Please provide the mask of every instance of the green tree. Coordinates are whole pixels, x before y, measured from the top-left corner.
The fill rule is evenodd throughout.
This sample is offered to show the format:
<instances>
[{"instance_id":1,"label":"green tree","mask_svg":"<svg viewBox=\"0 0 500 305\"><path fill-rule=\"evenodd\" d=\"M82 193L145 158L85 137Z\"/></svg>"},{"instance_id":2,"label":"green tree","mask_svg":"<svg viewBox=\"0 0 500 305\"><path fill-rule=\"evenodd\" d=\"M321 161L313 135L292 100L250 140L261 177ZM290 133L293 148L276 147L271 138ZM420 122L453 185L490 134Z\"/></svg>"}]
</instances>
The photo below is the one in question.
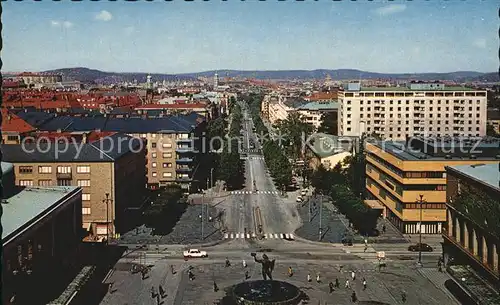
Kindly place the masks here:
<instances>
[{"instance_id":1,"label":"green tree","mask_svg":"<svg viewBox=\"0 0 500 305\"><path fill-rule=\"evenodd\" d=\"M281 134L283 136L289 139L290 143L290 156L294 159L298 159L302 157L302 147L305 140L312 133L314 129L311 125L307 124L304 119L300 114L296 112L291 112L285 120L279 120L276 124L276 128Z\"/></svg>"},{"instance_id":2,"label":"green tree","mask_svg":"<svg viewBox=\"0 0 500 305\"><path fill-rule=\"evenodd\" d=\"M334 135L338 135L338 116L337 112L327 112L322 114L321 119L321 123L317 131L320 132L329 134Z\"/></svg>"},{"instance_id":3,"label":"green tree","mask_svg":"<svg viewBox=\"0 0 500 305\"><path fill-rule=\"evenodd\" d=\"M487 136L498 137L500 137L500 133L499 135L494 128L494 126L490 124L487 124L487 130L486 132Z\"/></svg>"}]
</instances>

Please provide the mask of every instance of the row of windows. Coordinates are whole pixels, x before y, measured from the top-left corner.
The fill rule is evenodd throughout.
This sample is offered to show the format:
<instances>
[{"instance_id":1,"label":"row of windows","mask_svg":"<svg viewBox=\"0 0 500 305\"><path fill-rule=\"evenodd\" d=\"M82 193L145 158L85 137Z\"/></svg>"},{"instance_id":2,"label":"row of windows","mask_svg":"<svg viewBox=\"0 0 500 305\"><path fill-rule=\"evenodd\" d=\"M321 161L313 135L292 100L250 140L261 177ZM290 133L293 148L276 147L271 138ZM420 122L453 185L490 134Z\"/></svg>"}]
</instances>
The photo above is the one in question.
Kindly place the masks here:
<instances>
[{"instance_id":1,"label":"row of windows","mask_svg":"<svg viewBox=\"0 0 500 305\"><path fill-rule=\"evenodd\" d=\"M185 139L189 139L189 134L161 134L161 137L164 138L170 138ZM151 135L151 138L156 138L157 136L157 134L153 133L149 135ZM143 138L147 138L147 134L141 134L142 139ZM158 135L158 138L160 138L160 135Z\"/></svg>"},{"instance_id":2,"label":"row of windows","mask_svg":"<svg viewBox=\"0 0 500 305\"><path fill-rule=\"evenodd\" d=\"M38 181L38 186L53 186L54 184L53 180L47 179L41 179L39 180ZM90 180L86 179L78 179L76 184L80 187L90 187ZM58 179L57 181L57 185L60 186L70 186L72 181L73 180L65 179ZM23 179L19 181L19 185L22 186L34 186L34 180Z\"/></svg>"},{"instance_id":3,"label":"row of windows","mask_svg":"<svg viewBox=\"0 0 500 305\"><path fill-rule=\"evenodd\" d=\"M385 200L388 196L396 205L395 207L398 212L402 213L404 209L445 209L447 204L441 203L430 203L426 202L421 204L419 203L404 203L399 200L394 196L388 192L375 181L369 177L366 177L366 182L370 187L374 185L379 191L379 196Z\"/></svg>"},{"instance_id":4,"label":"row of windows","mask_svg":"<svg viewBox=\"0 0 500 305\"><path fill-rule=\"evenodd\" d=\"M371 158L375 160L386 168L395 174L402 178L446 178L446 173L444 172L428 171L420 172L412 171L408 171L404 172L399 169L390 163L381 158L374 154L370 152L366 154Z\"/></svg>"},{"instance_id":5,"label":"row of windows","mask_svg":"<svg viewBox=\"0 0 500 305\"><path fill-rule=\"evenodd\" d=\"M172 158L173 155L172 152L166 152L162 154L162 157L165 158ZM155 152L154 151L151 155L152 158L157 158L157 153Z\"/></svg>"},{"instance_id":6,"label":"row of windows","mask_svg":"<svg viewBox=\"0 0 500 305\"><path fill-rule=\"evenodd\" d=\"M172 168L173 164L174 163L162 163L163 168ZM152 167L155 168L157 167L157 162L152 162Z\"/></svg>"},{"instance_id":7,"label":"row of windows","mask_svg":"<svg viewBox=\"0 0 500 305\"><path fill-rule=\"evenodd\" d=\"M378 97L385 97L383 96L392 97L410 97L414 96L441 97L445 96L448 97L464 97L462 96L471 97L477 96L482 97L486 97L486 92L482 91L477 91L465 92L465 93L461 91L457 92L453 91L443 92L435 92L432 88L425 93L421 91L417 92L413 91L401 91L397 92L384 90L384 87L379 90L384 92L362 92L356 93L360 96L371 97L375 96ZM354 93L350 92L345 92L344 95L346 97L354 97Z\"/></svg>"},{"instance_id":8,"label":"row of windows","mask_svg":"<svg viewBox=\"0 0 500 305\"><path fill-rule=\"evenodd\" d=\"M437 104L441 104L442 100L434 100L430 99L424 100L416 100L416 99L412 101L416 103L417 104L423 104L427 101L430 104L434 104L435 101ZM373 99L374 104L380 103L381 104L385 104L386 100L374 100ZM464 103L468 101L465 100L455 100L455 99L452 101L458 101L462 103ZM394 100L390 100L388 101L390 105L393 105L395 101ZM351 100L347 100L345 104L350 105L351 104ZM402 100L397 100L397 104L400 105L402 104ZM360 105L364 105L364 100L360 100ZM410 105L410 100L406 100L406 105ZM480 104L482 100L476 100L476 104ZM367 104L370 105L372 101L372 100L367 100ZM445 100L445 104L449 104L450 100ZM473 104L473 100L468 100L469 104Z\"/></svg>"},{"instance_id":9,"label":"row of windows","mask_svg":"<svg viewBox=\"0 0 500 305\"><path fill-rule=\"evenodd\" d=\"M162 148L172 148L172 144L170 143L162 143ZM157 147L157 143L156 142L152 142L151 145L152 148L156 148Z\"/></svg>"},{"instance_id":10,"label":"row of windows","mask_svg":"<svg viewBox=\"0 0 500 305\"><path fill-rule=\"evenodd\" d=\"M162 175L164 177L171 177L174 175L170 172L163 172ZM152 172L152 177L156 177L158 176L157 172Z\"/></svg>"},{"instance_id":11,"label":"row of windows","mask_svg":"<svg viewBox=\"0 0 500 305\"><path fill-rule=\"evenodd\" d=\"M38 166L38 173L44 174L48 174L52 173L52 166ZM69 166L57 166L56 171L58 173L71 173L73 167ZM91 169L90 165L81 165L77 166L77 173L90 173ZM19 169L19 173L25 174L32 173L33 173L33 166L20 166Z\"/></svg>"}]
</instances>

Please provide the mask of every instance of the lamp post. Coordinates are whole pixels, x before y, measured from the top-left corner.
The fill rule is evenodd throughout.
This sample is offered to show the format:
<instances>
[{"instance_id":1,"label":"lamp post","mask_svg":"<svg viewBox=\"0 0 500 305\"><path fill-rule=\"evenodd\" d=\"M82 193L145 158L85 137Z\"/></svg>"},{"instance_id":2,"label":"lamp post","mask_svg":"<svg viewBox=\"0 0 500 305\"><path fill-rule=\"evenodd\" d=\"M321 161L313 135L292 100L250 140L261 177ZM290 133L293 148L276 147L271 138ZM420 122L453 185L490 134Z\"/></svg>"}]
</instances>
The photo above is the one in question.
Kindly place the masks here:
<instances>
[{"instance_id":1,"label":"lamp post","mask_svg":"<svg viewBox=\"0 0 500 305\"><path fill-rule=\"evenodd\" d=\"M106 242L108 246L109 244L109 221L110 223L109 216L109 200L110 202L109 195L111 194L107 193L105 195L106 197L107 198L102 201L105 202L106 206L106 224L107 228L106 233Z\"/></svg>"},{"instance_id":2,"label":"lamp post","mask_svg":"<svg viewBox=\"0 0 500 305\"><path fill-rule=\"evenodd\" d=\"M319 239L321 242L322 236L322 206L323 200L321 192L320 195L320 203L319 210L320 208L319 215Z\"/></svg>"},{"instance_id":3,"label":"lamp post","mask_svg":"<svg viewBox=\"0 0 500 305\"><path fill-rule=\"evenodd\" d=\"M421 247L422 241L422 213L423 209L422 205L426 202L425 201L422 194L420 194L418 199L417 202L419 205L420 214L419 231L419 242L418 246L419 254L417 266L422 266L422 245Z\"/></svg>"}]
</instances>

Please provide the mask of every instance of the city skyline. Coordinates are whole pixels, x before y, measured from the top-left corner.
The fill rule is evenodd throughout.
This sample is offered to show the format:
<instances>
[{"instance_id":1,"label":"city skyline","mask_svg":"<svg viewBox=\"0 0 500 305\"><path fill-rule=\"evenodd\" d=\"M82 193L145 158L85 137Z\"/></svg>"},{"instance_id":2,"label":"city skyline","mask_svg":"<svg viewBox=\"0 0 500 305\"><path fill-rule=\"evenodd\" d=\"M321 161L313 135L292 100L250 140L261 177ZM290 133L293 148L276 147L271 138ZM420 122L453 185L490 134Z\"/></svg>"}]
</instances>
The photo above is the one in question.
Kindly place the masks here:
<instances>
[{"instance_id":1,"label":"city skyline","mask_svg":"<svg viewBox=\"0 0 500 305\"><path fill-rule=\"evenodd\" d=\"M39 71L78 66L114 72L188 73L222 69L243 70L283 70L354 69L384 73L413 73L467 71L492 72L498 69L497 21L496 8L493 1L476 3L460 2L449 6L445 3L379 2L354 3L350 2L316 3L218 2L188 3L181 2L155 3L23 3L3 3L3 71Z\"/></svg>"}]
</instances>

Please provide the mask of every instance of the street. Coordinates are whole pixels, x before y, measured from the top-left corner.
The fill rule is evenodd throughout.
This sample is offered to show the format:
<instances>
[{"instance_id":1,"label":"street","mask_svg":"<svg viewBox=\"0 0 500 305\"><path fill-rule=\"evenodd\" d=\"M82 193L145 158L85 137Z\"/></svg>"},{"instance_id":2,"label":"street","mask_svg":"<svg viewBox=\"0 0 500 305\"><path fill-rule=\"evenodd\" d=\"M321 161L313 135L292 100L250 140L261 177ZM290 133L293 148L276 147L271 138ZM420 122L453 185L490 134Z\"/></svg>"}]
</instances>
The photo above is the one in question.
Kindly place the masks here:
<instances>
[{"instance_id":1,"label":"street","mask_svg":"<svg viewBox=\"0 0 500 305\"><path fill-rule=\"evenodd\" d=\"M182 251L192 246L160 244L157 248L129 251L118 262L103 283L112 287L99 304L157 304L157 300L151 296L151 288L161 285L165 292L161 305L201 304L223 304L228 288L244 280L246 270L250 280L261 279L260 265L255 264L250 253L255 252L259 258L263 253L276 260L273 278L293 283L306 294L311 304L349 304L351 293L355 291L361 304L403 304L402 293L407 295L407 304L458 304L443 287L448 275L437 271L437 261L441 254L441 248L433 244L435 251L422 254L423 268L416 268L417 253L408 252L408 245L401 236L397 236L396 242L386 243L391 238L385 237L378 242L348 246L339 243L347 225L342 217L326 207L322 207L322 227L329 229L321 239L318 233L320 225L317 209L308 221L309 204L304 204L298 211L294 193L289 194L288 198L282 197L274 185L259 150L260 146L252 129L252 124L247 110L243 106L243 148L249 157L245 159L245 184L242 190L229 192L220 198L214 198L211 204L213 208L224 211L225 237L214 243L196 246L208 253L208 258L184 260ZM133 264L151 266L147 277L143 280L140 274L130 274ZM259 224L262 234L294 234L294 240L278 238L259 238ZM378 251L385 251L384 267L380 268ZM329 282L340 281L340 287L329 292ZM286 272L290 266L295 273L290 278ZM193 270L194 280L189 279L187 270ZM344 288L347 278L351 281L350 288ZM356 272L356 279L352 282L351 271ZM367 288L363 290L363 277L367 283ZM232 265L225 267L226 258ZM313 278L311 282L307 281L308 274ZM248 266L243 268L243 259ZM219 289L214 291L214 282ZM176 272L171 273L171 265ZM319 274L320 282L315 281Z\"/></svg>"}]
</instances>

